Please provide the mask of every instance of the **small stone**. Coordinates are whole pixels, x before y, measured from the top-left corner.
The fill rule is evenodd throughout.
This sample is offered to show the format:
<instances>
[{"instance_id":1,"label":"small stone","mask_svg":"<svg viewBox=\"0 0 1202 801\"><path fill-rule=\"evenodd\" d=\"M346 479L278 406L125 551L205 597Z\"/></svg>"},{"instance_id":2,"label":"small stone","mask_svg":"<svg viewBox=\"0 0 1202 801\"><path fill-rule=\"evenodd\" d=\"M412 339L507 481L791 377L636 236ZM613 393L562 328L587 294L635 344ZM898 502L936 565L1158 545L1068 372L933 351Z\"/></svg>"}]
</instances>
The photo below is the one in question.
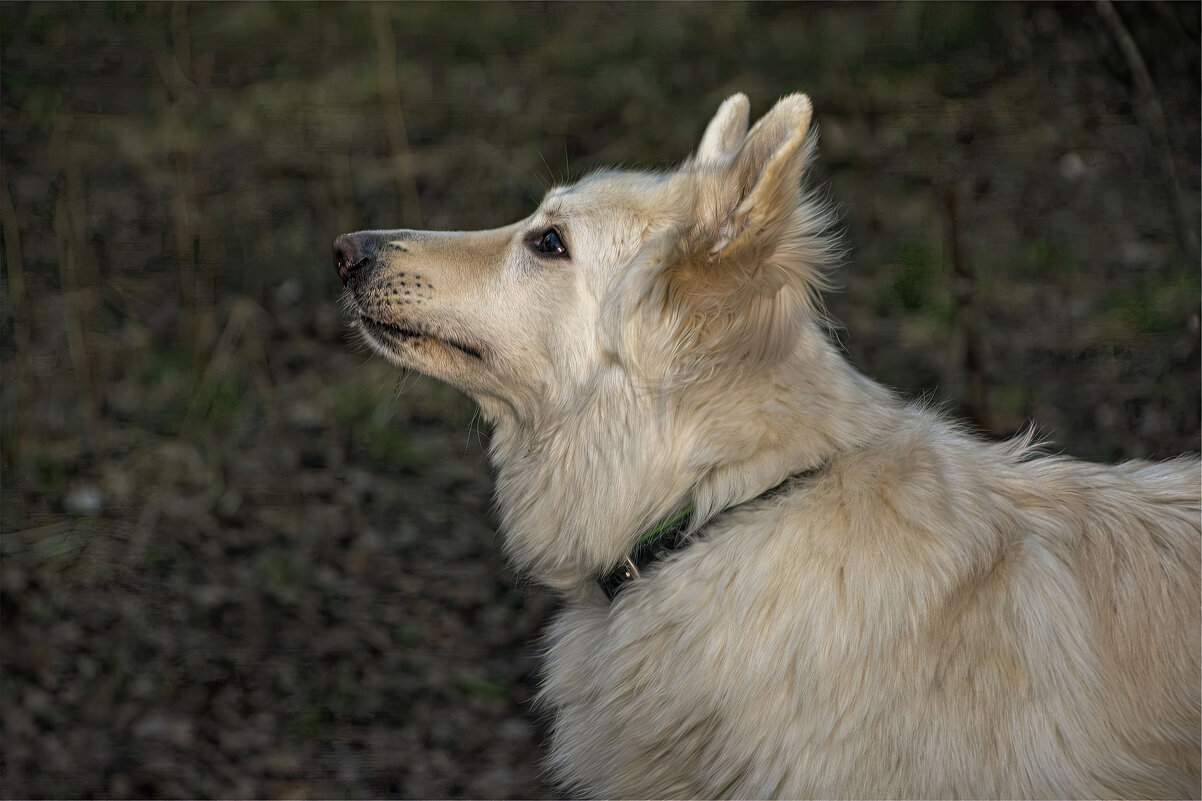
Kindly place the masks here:
<instances>
[{"instance_id":1,"label":"small stone","mask_svg":"<svg viewBox=\"0 0 1202 801\"><path fill-rule=\"evenodd\" d=\"M104 496L101 490L93 484L75 484L67 490L63 502L64 510L69 514L83 516L99 516L103 510L104 504Z\"/></svg>"},{"instance_id":2,"label":"small stone","mask_svg":"<svg viewBox=\"0 0 1202 801\"><path fill-rule=\"evenodd\" d=\"M215 511L219 519L225 522L231 522L236 520L240 517L239 513L243 505L243 494L233 487L226 489L217 502L215 507Z\"/></svg>"},{"instance_id":3,"label":"small stone","mask_svg":"<svg viewBox=\"0 0 1202 801\"><path fill-rule=\"evenodd\" d=\"M1084 176L1087 171L1087 166L1081 157L1077 153L1069 151L1062 156L1059 162L1059 170L1062 177L1071 182L1075 182Z\"/></svg>"}]
</instances>

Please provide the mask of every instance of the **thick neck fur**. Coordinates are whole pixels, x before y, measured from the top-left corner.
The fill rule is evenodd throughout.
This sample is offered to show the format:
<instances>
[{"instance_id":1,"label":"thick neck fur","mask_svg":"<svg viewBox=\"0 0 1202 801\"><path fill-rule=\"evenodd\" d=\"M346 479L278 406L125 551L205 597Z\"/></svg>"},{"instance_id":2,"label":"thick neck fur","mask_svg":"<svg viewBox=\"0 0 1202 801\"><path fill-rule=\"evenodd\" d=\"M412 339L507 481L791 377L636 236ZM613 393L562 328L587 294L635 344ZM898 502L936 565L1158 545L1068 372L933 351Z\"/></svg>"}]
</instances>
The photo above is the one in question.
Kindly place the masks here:
<instances>
[{"instance_id":1,"label":"thick neck fur","mask_svg":"<svg viewBox=\"0 0 1202 801\"><path fill-rule=\"evenodd\" d=\"M688 502L695 504L694 522L701 523L731 506L754 497L793 474L817 466L834 453L856 448L872 433L888 429L899 403L888 391L853 370L815 323L803 327L792 351L774 370L727 371L664 393L637 388L618 367L597 379L593 394L580 406L552 411L522 425L512 418L498 419L490 455L496 470L506 548L512 558L538 581L574 597L594 590L594 579L617 563L648 527Z\"/></svg>"}]
</instances>

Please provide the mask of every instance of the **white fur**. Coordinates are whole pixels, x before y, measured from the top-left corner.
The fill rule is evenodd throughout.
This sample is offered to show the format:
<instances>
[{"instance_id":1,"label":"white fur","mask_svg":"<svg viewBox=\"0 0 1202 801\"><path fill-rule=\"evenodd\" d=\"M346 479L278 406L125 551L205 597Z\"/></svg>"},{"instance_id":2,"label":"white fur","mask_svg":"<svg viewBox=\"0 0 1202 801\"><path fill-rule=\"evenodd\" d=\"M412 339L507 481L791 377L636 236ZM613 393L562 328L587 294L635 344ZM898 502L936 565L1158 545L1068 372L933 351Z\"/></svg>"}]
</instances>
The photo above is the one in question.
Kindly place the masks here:
<instances>
[{"instance_id":1,"label":"white fur","mask_svg":"<svg viewBox=\"0 0 1202 801\"><path fill-rule=\"evenodd\" d=\"M567 790L604 797L1199 797L1200 470L1197 459L1104 466L1038 455L1027 440L986 445L922 406L906 404L853 369L826 337L818 301L830 252L828 213L799 187L814 148L808 97L787 96L748 131L748 99L738 94L722 104L694 157L667 174L602 171L549 193L532 217L496 231L446 234L399 231L362 234L364 244L391 240L349 283L350 304L369 343L394 362L444 379L472 395L495 428L491 449L507 551L523 570L564 595L565 606L548 635L543 702L553 715L550 765ZM641 532L688 501L694 503L696 540L606 601L594 581L629 552ZM563 236L571 258L550 259L532 249L540 232L553 227ZM423 275L422 304L399 301L396 283L402 275ZM774 497L746 502L790 476L815 467ZM372 320L410 329L404 337L381 333Z\"/></svg>"}]
</instances>

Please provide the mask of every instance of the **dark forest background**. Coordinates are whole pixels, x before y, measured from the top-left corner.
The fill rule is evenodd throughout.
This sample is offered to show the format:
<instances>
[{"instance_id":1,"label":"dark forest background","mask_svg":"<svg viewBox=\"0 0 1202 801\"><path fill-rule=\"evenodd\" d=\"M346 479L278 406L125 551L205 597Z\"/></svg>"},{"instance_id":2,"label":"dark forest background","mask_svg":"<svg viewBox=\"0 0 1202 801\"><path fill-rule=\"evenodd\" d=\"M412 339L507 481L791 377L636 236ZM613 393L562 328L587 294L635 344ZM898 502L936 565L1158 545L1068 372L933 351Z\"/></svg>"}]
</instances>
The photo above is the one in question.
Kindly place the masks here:
<instances>
[{"instance_id":1,"label":"dark forest background","mask_svg":"<svg viewBox=\"0 0 1202 801\"><path fill-rule=\"evenodd\" d=\"M486 438L467 399L439 383L401 376L348 338L329 249L336 234L362 228L490 228L529 214L546 186L603 164L666 168L687 155L722 98L744 90L757 117L780 95L801 89L812 96L822 137L815 177L841 211L849 253L829 303L849 358L868 375L971 421L987 437L1009 436L1034 418L1053 448L1097 460L1170 456L1199 446L1199 4L413 4L7 3L0 4L0 359L0 720L0 794L6 797L546 796L538 761L541 720L531 705L539 631L555 601L502 565L490 510Z\"/></svg>"}]
</instances>

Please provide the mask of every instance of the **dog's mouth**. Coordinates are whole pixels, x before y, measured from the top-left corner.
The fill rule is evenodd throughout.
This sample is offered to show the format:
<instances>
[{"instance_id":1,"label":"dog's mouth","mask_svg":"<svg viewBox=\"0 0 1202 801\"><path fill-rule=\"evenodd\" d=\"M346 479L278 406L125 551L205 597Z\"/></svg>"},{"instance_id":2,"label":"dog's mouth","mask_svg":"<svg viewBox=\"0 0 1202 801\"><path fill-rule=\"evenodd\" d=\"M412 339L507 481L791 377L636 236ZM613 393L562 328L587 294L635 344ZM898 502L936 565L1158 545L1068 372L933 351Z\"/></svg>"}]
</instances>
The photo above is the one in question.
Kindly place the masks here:
<instances>
[{"instance_id":1,"label":"dog's mouth","mask_svg":"<svg viewBox=\"0 0 1202 801\"><path fill-rule=\"evenodd\" d=\"M466 355L477 360L484 360L481 349L451 338L422 329L383 322L360 312L359 317L360 325L369 338L377 342L383 343L394 349L403 346L429 344L439 345Z\"/></svg>"}]
</instances>

